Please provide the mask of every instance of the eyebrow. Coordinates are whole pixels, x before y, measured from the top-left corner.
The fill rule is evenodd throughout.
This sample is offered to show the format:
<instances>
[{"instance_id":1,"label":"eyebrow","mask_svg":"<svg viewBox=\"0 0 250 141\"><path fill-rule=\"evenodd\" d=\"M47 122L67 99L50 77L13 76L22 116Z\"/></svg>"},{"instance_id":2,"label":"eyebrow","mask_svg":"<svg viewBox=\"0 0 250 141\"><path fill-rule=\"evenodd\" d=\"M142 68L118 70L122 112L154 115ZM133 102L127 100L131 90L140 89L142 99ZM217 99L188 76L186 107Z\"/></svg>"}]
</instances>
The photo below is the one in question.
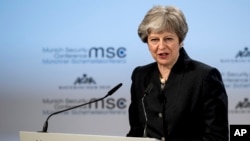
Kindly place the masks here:
<instances>
[{"instance_id":1,"label":"eyebrow","mask_svg":"<svg viewBox=\"0 0 250 141\"><path fill-rule=\"evenodd\" d=\"M152 38L156 38L157 37L158 39L158 35L150 35L147 37ZM175 35L170 34L172 35L169 35L163 36L163 38L168 37L173 37Z\"/></svg>"}]
</instances>

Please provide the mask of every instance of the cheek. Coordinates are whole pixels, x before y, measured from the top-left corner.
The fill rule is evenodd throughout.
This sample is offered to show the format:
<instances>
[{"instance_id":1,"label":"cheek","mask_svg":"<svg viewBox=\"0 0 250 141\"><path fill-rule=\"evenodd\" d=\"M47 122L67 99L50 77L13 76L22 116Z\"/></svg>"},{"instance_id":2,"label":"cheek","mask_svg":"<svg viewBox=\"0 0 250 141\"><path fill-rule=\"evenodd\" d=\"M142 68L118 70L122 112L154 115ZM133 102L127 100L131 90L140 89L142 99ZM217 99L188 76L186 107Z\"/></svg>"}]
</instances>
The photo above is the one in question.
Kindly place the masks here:
<instances>
[{"instance_id":1,"label":"cheek","mask_svg":"<svg viewBox=\"0 0 250 141\"><path fill-rule=\"evenodd\" d=\"M153 53L157 50L156 49L155 47L151 45L150 47L148 44L148 50L152 53Z\"/></svg>"},{"instance_id":2,"label":"cheek","mask_svg":"<svg viewBox=\"0 0 250 141\"><path fill-rule=\"evenodd\" d=\"M153 46L148 46L148 49L151 55L155 60L157 56L156 53L156 48L152 47Z\"/></svg>"},{"instance_id":3,"label":"cheek","mask_svg":"<svg viewBox=\"0 0 250 141\"><path fill-rule=\"evenodd\" d=\"M172 51L175 52L179 52L180 48L180 44L175 43L177 44L173 44L170 46Z\"/></svg>"}]
</instances>

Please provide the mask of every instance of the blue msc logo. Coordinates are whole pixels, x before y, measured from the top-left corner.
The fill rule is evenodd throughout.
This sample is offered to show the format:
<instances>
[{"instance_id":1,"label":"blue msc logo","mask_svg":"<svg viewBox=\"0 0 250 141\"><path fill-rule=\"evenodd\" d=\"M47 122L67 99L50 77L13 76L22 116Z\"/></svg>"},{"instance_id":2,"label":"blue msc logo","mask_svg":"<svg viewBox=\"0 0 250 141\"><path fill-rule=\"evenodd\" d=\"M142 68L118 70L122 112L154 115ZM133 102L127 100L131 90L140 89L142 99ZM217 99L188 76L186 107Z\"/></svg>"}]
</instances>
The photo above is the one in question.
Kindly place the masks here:
<instances>
[{"instance_id":1,"label":"blue msc logo","mask_svg":"<svg viewBox=\"0 0 250 141\"><path fill-rule=\"evenodd\" d=\"M89 55L88 53L89 58L109 58L109 59L117 57L118 58L125 58L126 56L126 48L124 47L120 47L116 49L117 48L111 47L104 48L102 47L93 47L89 49Z\"/></svg>"},{"instance_id":2,"label":"blue msc logo","mask_svg":"<svg viewBox=\"0 0 250 141\"><path fill-rule=\"evenodd\" d=\"M45 64L85 64L89 63L91 64L95 63L99 64L116 63L126 63L127 52L126 48L121 46L119 47L113 47L111 46L107 47L97 46L93 46L89 48L72 48L68 47L64 48L43 48L42 50L46 55L47 56L41 60Z\"/></svg>"}]
</instances>

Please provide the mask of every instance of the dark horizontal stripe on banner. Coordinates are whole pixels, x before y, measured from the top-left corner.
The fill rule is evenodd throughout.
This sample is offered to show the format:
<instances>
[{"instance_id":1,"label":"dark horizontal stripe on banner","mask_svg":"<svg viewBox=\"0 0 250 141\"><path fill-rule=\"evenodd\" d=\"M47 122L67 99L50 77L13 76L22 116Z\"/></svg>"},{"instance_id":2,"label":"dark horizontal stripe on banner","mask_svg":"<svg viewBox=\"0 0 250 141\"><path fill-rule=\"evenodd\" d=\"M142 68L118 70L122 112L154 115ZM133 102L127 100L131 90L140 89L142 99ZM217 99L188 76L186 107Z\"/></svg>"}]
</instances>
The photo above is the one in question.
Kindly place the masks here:
<instances>
[{"instance_id":1,"label":"dark horizontal stripe on banner","mask_svg":"<svg viewBox=\"0 0 250 141\"><path fill-rule=\"evenodd\" d=\"M250 141L250 125L230 125L230 141Z\"/></svg>"}]
</instances>

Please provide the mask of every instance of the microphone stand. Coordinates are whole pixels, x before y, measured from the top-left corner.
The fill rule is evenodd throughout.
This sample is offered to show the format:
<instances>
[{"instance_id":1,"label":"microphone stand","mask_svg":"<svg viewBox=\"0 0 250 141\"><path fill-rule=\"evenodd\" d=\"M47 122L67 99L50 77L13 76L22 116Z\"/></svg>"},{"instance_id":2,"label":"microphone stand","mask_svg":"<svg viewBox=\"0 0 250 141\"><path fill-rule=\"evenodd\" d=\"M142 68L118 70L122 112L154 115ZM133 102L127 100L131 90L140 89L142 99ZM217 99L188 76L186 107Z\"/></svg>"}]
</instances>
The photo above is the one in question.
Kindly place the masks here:
<instances>
[{"instance_id":1,"label":"microphone stand","mask_svg":"<svg viewBox=\"0 0 250 141\"><path fill-rule=\"evenodd\" d=\"M122 83L119 83L119 84L109 91L104 97L91 101L88 102L83 104L71 107L67 109L61 110L53 113L48 116L43 126L43 130L42 131L38 131L41 132L46 133L48 128L48 122L49 118L53 116L54 115L67 111L83 106L93 103L98 102L96 101L100 101L111 95L122 86Z\"/></svg>"},{"instance_id":2,"label":"microphone stand","mask_svg":"<svg viewBox=\"0 0 250 141\"><path fill-rule=\"evenodd\" d=\"M146 132L147 128L147 125L148 121L147 114L145 108L144 99L146 96L146 95L145 93L142 99L142 102L143 110L145 118L145 124L143 132L143 137L147 137L147 130Z\"/></svg>"},{"instance_id":3,"label":"microphone stand","mask_svg":"<svg viewBox=\"0 0 250 141\"><path fill-rule=\"evenodd\" d=\"M150 83L144 92L144 94L142 98L142 106L145 118L145 124L143 133L143 137L147 137L147 127L148 121L147 114L144 102L145 97L150 93L153 87L153 85L154 84Z\"/></svg>"}]
</instances>

